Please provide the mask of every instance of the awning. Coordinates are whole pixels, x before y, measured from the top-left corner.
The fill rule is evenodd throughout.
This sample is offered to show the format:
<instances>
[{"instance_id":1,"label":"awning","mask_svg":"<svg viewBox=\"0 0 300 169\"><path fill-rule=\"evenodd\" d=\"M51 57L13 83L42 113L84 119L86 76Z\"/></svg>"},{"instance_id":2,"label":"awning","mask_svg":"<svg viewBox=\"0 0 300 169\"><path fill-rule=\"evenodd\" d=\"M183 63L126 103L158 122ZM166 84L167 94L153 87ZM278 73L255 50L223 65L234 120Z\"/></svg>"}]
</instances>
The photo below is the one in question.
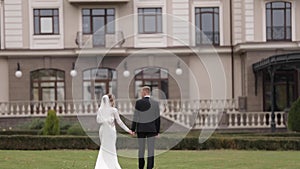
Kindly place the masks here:
<instances>
[{"instance_id":1,"label":"awning","mask_svg":"<svg viewBox=\"0 0 300 169\"><path fill-rule=\"evenodd\" d=\"M267 58L257 62L252 65L253 71L255 73L273 67L285 69L283 68L295 68L300 67L300 53L289 53L291 54L287 54L277 55L271 56Z\"/></svg>"}]
</instances>

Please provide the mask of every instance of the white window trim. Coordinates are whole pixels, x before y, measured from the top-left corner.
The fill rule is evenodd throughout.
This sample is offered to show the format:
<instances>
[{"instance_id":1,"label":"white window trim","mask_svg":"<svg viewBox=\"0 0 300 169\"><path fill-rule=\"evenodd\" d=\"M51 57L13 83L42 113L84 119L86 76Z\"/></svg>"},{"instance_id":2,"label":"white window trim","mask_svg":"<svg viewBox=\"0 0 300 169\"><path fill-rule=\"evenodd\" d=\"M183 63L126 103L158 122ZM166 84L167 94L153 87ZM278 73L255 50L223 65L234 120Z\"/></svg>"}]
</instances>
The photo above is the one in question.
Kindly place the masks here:
<instances>
[{"instance_id":1,"label":"white window trim","mask_svg":"<svg viewBox=\"0 0 300 169\"><path fill-rule=\"evenodd\" d=\"M263 17L262 22L263 22L262 25L262 37L263 35L262 40L263 42L267 42L266 31L266 3L273 2L275 2L275 0L266 0L261 2L261 6L263 7L262 10L262 19ZM295 5L296 7L295 1L283 0L281 1L284 2L290 2L292 6L291 11L292 9L291 23L292 21L292 32L291 32L292 34L291 41L295 41L296 39L296 25L295 21L296 15L295 10L296 12L296 8Z\"/></svg>"},{"instance_id":2,"label":"white window trim","mask_svg":"<svg viewBox=\"0 0 300 169\"><path fill-rule=\"evenodd\" d=\"M29 30L30 48L35 48L34 43L35 39L41 37L47 37L51 38L55 37L59 37L59 43L60 43L58 48L64 48L64 16L63 5L63 1L61 0L57 2L34 2L33 0L29 0L28 7L29 5ZM57 36L56 34L52 35L34 35L34 19L33 10L35 9L58 9L59 13L59 33Z\"/></svg>"},{"instance_id":3,"label":"white window trim","mask_svg":"<svg viewBox=\"0 0 300 169\"><path fill-rule=\"evenodd\" d=\"M135 0L134 5L134 45L135 47L139 46L143 46L142 44L138 44L138 39L141 38L145 37L149 38L154 37L162 38L164 46L160 46L162 47L166 47L167 45L167 22L168 24L167 17L166 0L162 0L148 1ZM162 10L162 33L146 34L140 34L138 31L138 9L140 8L161 8Z\"/></svg>"},{"instance_id":4,"label":"white window trim","mask_svg":"<svg viewBox=\"0 0 300 169\"><path fill-rule=\"evenodd\" d=\"M120 19L119 17L118 10L119 12L119 8L116 6L109 5L107 6L88 6L80 7L79 10L78 14L79 22L79 30L77 31L83 32L82 27L82 9L97 9L95 8L104 9L114 9L115 11L115 32L119 31L123 31L124 30L119 30L119 24L118 19Z\"/></svg>"},{"instance_id":5,"label":"white window trim","mask_svg":"<svg viewBox=\"0 0 300 169\"><path fill-rule=\"evenodd\" d=\"M224 29L223 24L224 26L223 19L224 15L223 10L223 3L220 1L200 1L198 0L193 2L191 11L192 19L191 37L191 42L192 46L196 46L196 40L195 38L196 34L195 30L196 26L195 19L195 8L208 7L219 7L219 21L220 41L220 45L218 46L223 46L224 44Z\"/></svg>"}]
</instances>

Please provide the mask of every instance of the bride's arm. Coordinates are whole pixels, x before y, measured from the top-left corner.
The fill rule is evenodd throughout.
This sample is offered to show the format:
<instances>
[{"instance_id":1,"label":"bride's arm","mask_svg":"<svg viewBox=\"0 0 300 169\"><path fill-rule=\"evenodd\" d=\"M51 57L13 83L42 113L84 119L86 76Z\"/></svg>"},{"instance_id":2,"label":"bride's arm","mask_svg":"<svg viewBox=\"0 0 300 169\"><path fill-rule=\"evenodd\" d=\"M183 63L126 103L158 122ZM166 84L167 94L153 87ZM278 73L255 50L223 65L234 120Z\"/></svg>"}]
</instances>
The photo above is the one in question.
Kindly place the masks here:
<instances>
[{"instance_id":1,"label":"bride's arm","mask_svg":"<svg viewBox=\"0 0 300 169\"><path fill-rule=\"evenodd\" d=\"M120 118L117 108L115 112L114 110L114 115L117 122L120 127L126 131L126 132L131 133L131 131L123 122Z\"/></svg>"}]
</instances>

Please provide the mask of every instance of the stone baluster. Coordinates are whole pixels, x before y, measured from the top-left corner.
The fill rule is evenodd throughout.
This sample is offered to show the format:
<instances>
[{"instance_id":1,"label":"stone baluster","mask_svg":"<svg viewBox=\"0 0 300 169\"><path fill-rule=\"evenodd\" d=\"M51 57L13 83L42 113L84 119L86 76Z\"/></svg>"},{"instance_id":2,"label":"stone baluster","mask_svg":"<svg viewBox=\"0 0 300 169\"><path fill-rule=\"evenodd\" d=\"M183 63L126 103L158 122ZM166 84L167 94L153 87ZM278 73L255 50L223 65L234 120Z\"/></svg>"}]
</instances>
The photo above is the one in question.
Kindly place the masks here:
<instances>
[{"instance_id":1,"label":"stone baluster","mask_svg":"<svg viewBox=\"0 0 300 169\"><path fill-rule=\"evenodd\" d=\"M66 114L69 115L71 114L71 107L70 103L67 103L67 107Z\"/></svg>"},{"instance_id":2,"label":"stone baluster","mask_svg":"<svg viewBox=\"0 0 300 169\"><path fill-rule=\"evenodd\" d=\"M253 113L251 117L251 126L254 127L256 126L255 119L256 112L255 114Z\"/></svg>"},{"instance_id":3,"label":"stone baluster","mask_svg":"<svg viewBox=\"0 0 300 169\"><path fill-rule=\"evenodd\" d=\"M186 118L186 122L185 120L186 124L186 125L190 126L190 117L192 113L191 108L191 104L192 103L188 102L187 109Z\"/></svg>"},{"instance_id":4,"label":"stone baluster","mask_svg":"<svg viewBox=\"0 0 300 169\"><path fill-rule=\"evenodd\" d=\"M264 127L268 126L267 123L266 118L266 114L263 114L263 125Z\"/></svg>"},{"instance_id":5,"label":"stone baluster","mask_svg":"<svg viewBox=\"0 0 300 169\"><path fill-rule=\"evenodd\" d=\"M30 115L32 110L31 109L30 102L27 106L27 114Z\"/></svg>"},{"instance_id":6,"label":"stone baluster","mask_svg":"<svg viewBox=\"0 0 300 169\"><path fill-rule=\"evenodd\" d=\"M232 112L228 112L228 119L229 117L228 122L229 122L228 126L229 128L232 127Z\"/></svg>"},{"instance_id":7,"label":"stone baluster","mask_svg":"<svg viewBox=\"0 0 300 169\"><path fill-rule=\"evenodd\" d=\"M175 114L174 107L175 107L174 100L171 100L171 109L170 116L171 118L175 118Z\"/></svg>"},{"instance_id":8,"label":"stone baluster","mask_svg":"<svg viewBox=\"0 0 300 169\"><path fill-rule=\"evenodd\" d=\"M76 114L78 114L77 111L76 103L74 101L73 104L73 110L72 114L78 115Z\"/></svg>"},{"instance_id":9,"label":"stone baluster","mask_svg":"<svg viewBox=\"0 0 300 169\"><path fill-rule=\"evenodd\" d=\"M37 113L37 107L35 103L33 106L33 115L36 115Z\"/></svg>"},{"instance_id":10,"label":"stone baluster","mask_svg":"<svg viewBox=\"0 0 300 169\"><path fill-rule=\"evenodd\" d=\"M79 103L78 114L81 114L79 115L84 114L83 109L83 107L81 103Z\"/></svg>"},{"instance_id":11,"label":"stone baluster","mask_svg":"<svg viewBox=\"0 0 300 169\"><path fill-rule=\"evenodd\" d=\"M84 104L83 107L84 105L84 110L85 114L88 114L89 113L88 108L88 103L87 102L82 104Z\"/></svg>"},{"instance_id":12,"label":"stone baluster","mask_svg":"<svg viewBox=\"0 0 300 169\"><path fill-rule=\"evenodd\" d=\"M25 105L23 103L22 107L22 111L21 114L24 115L26 114L25 109Z\"/></svg>"},{"instance_id":13,"label":"stone baluster","mask_svg":"<svg viewBox=\"0 0 300 169\"><path fill-rule=\"evenodd\" d=\"M66 115L66 106L65 105L67 104L62 103L61 106L61 114Z\"/></svg>"}]
</instances>

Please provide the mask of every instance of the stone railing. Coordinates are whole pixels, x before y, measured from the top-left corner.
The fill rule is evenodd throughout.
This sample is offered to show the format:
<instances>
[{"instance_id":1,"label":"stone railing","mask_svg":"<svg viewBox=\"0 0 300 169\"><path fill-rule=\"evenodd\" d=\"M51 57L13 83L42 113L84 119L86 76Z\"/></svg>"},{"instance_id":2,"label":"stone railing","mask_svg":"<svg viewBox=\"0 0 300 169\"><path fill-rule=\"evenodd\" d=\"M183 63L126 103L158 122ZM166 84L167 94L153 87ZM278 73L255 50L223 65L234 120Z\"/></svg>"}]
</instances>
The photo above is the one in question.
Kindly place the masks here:
<instances>
[{"instance_id":1,"label":"stone railing","mask_svg":"<svg viewBox=\"0 0 300 169\"><path fill-rule=\"evenodd\" d=\"M238 109L237 101L229 99L227 100L161 100L160 103L161 116L178 124L188 128L201 129L206 128L236 129L240 128L244 129L253 128L270 128L271 116L271 112L239 112ZM0 118L11 117L46 117L48 110L52 109L56 111L58 116L95 116L100 103L96 101L75 101L53 102L31 102L0 102ZM125 115L133 115L135 100L124 100L120 99L116 101L116 106L119 110L120 114ZM284 112L275 112L275 122L277 128L286 128L286 116Z\"/></svg>"}]
</instances>

